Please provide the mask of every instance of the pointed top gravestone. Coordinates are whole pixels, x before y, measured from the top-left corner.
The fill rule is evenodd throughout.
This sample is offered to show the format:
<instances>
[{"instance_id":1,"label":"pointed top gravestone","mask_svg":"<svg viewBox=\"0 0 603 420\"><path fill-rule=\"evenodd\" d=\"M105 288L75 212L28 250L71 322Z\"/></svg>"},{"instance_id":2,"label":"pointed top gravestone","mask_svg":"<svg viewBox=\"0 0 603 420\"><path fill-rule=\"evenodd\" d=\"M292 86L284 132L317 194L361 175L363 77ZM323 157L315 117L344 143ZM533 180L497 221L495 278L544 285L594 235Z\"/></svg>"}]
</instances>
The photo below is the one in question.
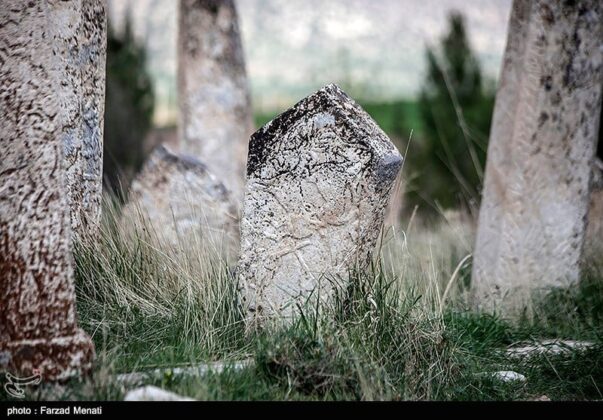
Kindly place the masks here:
<instances>
[{"instance_id":1,"label":"pointed top gravestone","mask_svg":"<svg viewBox=\"0 0 603 420\"><path fill-rule=\"evenodd\" d=\"M376 244L393 184L402 165L402 157L390 140L370 117L354 101L335 85L328 85L269 122L250 138L247 168L247 182L241 226L241 250L238 271L240 289L249 327L261 326L269 319L289 319L313 297L325 301L331 296L334 288L345 285L350 269L366 267Z\"/></svg>"},{"instance_id":2,"label":"pointed top gravestone","mask_svg":"<svg viewBox=\"0 0 603 420\"><path fill-rule=\"evenodd\" d=\"M243 196L248 137L254 130L249 89L236 7L234 0L180 0L178 35L178 78L180 151L201 159L232 193L239 206Z\"/></svg>"}]
</instances>

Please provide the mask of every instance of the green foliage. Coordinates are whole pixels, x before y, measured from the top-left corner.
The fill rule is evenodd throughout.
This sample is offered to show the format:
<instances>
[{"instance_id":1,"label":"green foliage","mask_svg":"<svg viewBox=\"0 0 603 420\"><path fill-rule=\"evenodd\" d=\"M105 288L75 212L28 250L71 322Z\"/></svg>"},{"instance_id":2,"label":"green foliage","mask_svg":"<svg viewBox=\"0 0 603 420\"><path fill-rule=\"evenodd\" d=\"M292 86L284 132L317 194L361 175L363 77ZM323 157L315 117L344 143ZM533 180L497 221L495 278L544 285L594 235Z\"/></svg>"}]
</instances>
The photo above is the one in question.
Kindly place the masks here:
<instances>
[{"instance_id":1,"label":"green foliage","mask_svg":"<svg viewBox=\"0 0 603 420\"><path fill-rule=\"evenodd\" d=\"M532 319L510 320L466 310L462 282L456 281L445 305L439 300L454 268L462 256L458 251L459 236L447 237L448 231L429 231L429 252L420 247L421 232L407 232L404 243L415 253L387 255L382 244L381 257L368 270L351 272L349 286L336 292L330 304L318 308L309 300L297 322L287 326L272 326L245 335L234 277L217 255L207 253L192 237L177 247L158 243L151 226L137 220L120 221L116 201L105 202L101 235L95 242L79 244L75 252L78 323L93 337L98 358L92 380L71 382L60 399L122 399L125 390L113 380L116 373L199 365L210 361L254 360L247 367L200 375L161 375L145 383L200 400L523 400L546 396L551 399L602 399L603 394L603 265L594 261L577 288L554 290L544 300L534 303L536 310ZM587 350L517 359L504 354L509 345L558 338L590 341L596 346ZM528 377L525 383L503 383L490 373L509 369ZM43 392L32 389L27 398L45 399ZM327 276L326 281L337 283L342 279Z\"/></svg>"},{"instance_id":2,"label":"green foliage","mask_svg":"<svg viewBox=\"0 0 603 420\"><path fill-rule=\"evenodd\" d=\"M132 31L130 16L128 14L123 35L118 36L110 24L108 29L107 46L105 123L104 142L104 156L103 160L105 185L121 196L126 189L132 177L140 168L144 160L144 139L151 126L154 106L154 95L150 77L146 68L146 48L136 40Z\"/></svg>"},{"instance_id":3,"label":"green foliage","mask_svg":"<svg viewBox=\"0 0 603 420\"><path fill-rule=\"evenodd\" d=\"M487 140L495 96L484 85L479 64L469 45L462 15L453 12L449 17L449 31L441 41L439 50L428 48L426 53L427 65L427 76L420 94L419 105L422 122L422 135L411 144L407 163L409 172L413 174L408 196L408 203L411 210L417 203L423 209L447 208L456 207L460 204L477 204L485 163Z\"/></svg>"}]
</instances>

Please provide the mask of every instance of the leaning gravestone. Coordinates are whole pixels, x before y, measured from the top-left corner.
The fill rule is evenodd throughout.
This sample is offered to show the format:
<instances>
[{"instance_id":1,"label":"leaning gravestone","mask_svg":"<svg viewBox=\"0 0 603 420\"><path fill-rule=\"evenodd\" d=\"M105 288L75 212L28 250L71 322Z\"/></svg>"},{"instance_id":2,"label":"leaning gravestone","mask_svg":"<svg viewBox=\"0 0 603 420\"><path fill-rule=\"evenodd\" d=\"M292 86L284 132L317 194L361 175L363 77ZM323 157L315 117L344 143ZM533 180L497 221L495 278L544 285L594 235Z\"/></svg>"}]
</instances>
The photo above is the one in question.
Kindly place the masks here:
<instances>
[{"instance_id":1,"label":"leaning gravestone","mask_svg":"<svg viewBox=\"0 0 603 420\"><path fill-rule=\"evenodd\" d=\"M211 172L217 176L233 194L239 206L243 195L248 138L254 130L249 90L236 8L233 0L181 0L179 14L178 51L178 78L180 150L196 157L206 164Z\"/></svg>"},{"instance_id":2,"label":"leaning gravestone","mask_svg":"<svg viewBox=\"0 0 603 420\"><path fill-rule=\"evenodd\" d=\"M69 63L59 39L64 39L73 31L69 24L76 17L78 1L45 2L26 2L19 0L5 0L0 9L0 85L0 165L0 369L18 377L27 377L39 372L42 381L62 380L74 374L90 371L94 353L93 344L85 333L77 328L71 252L70 210L66 198L61 134L65 132L64 102L73 90L68 81Z\"/></svg>"},{"instance_id":3,"label":"leaning gravestone","mask_svg":"<svg viewBox=\"0 0 603 420\"><path fill-rule=\"evenodd\" d=\"M326 301L336 287L335 278L345 279L352 268L366 266L375 247L392 187L401 166L402 158L397 149L365 111L335 85L329 85L303 100L253 134L250 141L247 168L247 182L241 226L241 247L238 274L242 302L247 314L248 327L263 326L268 318L287 320L296 315L297 305L304 306L312 296Z\"/></svg>"},{"instance_id":4,"label":"leaning gravestone","mask_svg":"<svg viewBox=\"0 0 603 420\"><path fill-rule=\"evenodd\" d=\"M152 153L141 172L132 184L129 201L124 210L125 220L130 222L139 212L158 234L161 240L165 240L169 246L189 246L192 240L198 239L206 246L229 258L234 257L238 243L237 207L230 193L219 180L210 173L205 165L193 157L174 154L163 146L159 146Z\"/></svg>"},{"instance_id":5,"label":"leaning gravestone","mask_svg":"<svg viewBox=\"0 0 603 420\"><path fill-rule=\"evenodd\" d=\"M70 212L72 236L77 240L94 235L99 227L101 211L102 183L102 163L104 116L105 88L106 28L105 0L71 1L71 17L65 22L61 37L54 40L57 48L65 59L64 90L60 104L64 121L61 135L64 155L67 196Z\"/></svg>"},{"instance_id":6,"label":"leaning gravestone","mask_svg":"<svg viewBox=\"0 0 603 420\"><path fill-rule=\"evenodd\" d=\"M529 307L534 296L549 288L571 286L579 277L579 266L585 233L585 223L589 203L591 170L599 124L603 67L603 4L598 0L585 0L577 2L514 1L500 84L496 99L474 257L472 284L475 306L486 311L498 310L505 315L519 314Z\"/></svg>"}]
</instances>

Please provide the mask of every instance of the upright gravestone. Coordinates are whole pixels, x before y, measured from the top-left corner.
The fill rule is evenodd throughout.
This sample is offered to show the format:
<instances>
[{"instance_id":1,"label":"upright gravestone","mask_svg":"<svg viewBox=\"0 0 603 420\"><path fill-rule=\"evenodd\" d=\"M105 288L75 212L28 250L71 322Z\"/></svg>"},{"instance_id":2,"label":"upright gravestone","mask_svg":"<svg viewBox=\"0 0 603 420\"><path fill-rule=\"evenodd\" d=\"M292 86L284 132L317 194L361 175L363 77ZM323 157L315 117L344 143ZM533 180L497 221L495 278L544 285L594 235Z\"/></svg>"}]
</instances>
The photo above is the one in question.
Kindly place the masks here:
<instances>
[{"instance_id":1,"label":"upright gravestone","mask_svg":"<svg viewBox=\"0 0 603 420\"><path fill-rule=\"evenodd\" d=\"M71 254L69 208L66 200L62 136L66 121L64 104L73 91L70 75L71 67L61 40L73 35L72 25L76 17L78 1L39 1L4 0L0 9L0 90L0 222L0 369L17 376L29 376L39 369L43 381L62 380L76 373L90 371L94 352L92 343L85 333L77 328Z\"/></svg>"},{"instance_id":2,"label":"upright gravestone","mask_svg":"<svg viewBox=\"0 0 603 420\"><path fill-rule=\"evenodd\" d=\"M205 165L193 157L173 153L163 146L159 146L154 150L140 173L132 184L129 201L124 210L128 224L140 212L145 221L151 225L161 241L172 247L188 247L197 240L210 250L214 250L229 260L234 259L238 244L238 228L237 205L230 193L219 180L208 171Z\"/></svg>"},{"instance_id":3,"label":"upright gravestone","mask_svg":"<svg viewBox=\"0 0 603 420\"><path fill-rule=\"evenodd\" d=\"M551 287L568 286L578 280L580 259L585 233L585 224L589 200L591 170L599 124L603 67L603 4L598 0L587 0L576 2L523 1L515 0L513 6L499 89L497 95L489 146L484 188L474 255L472 286L476 307L488 311L497 310L508 316L519 314L529 307L532 299Z\"/></svg>"},{"instance_id":4,"label":"upright gravestone","mask_svg":"<svg viewBox=\"0 0 603 420\"><path fill-rule=\"evenodd\" d=\"M105 89L106 31L105 0L79 0L70 2L70 17L65 23L61 36L54 40L57 49L65 61L65 85L60 104L63 118L61 138L63 142L66 177L67 199L70 209L71 224L73 237L77 240L94 235L100 222L102 187L102 165Z\"/></svg>"},{"instance_id":5,"label":"upright gravestone","mask_svg":"<svg viewBox=\"0 0 603 420\"><path fill-rule=\"evenodd\" d=\"M178 47L178 74L180 150L199 159L232 191L237 202L242 200L248 139L253 130L252 113L237 14L233 0L180 0Z\"/></svg>"},{"instance_id":6,"label":"upright gravestone","mask_svg":"<svg viewBox=\"0 0 603 420\"><path fill-rule=\"evenodd\" d=\"M365 111L335 85L329 85L303 100L256 132L250 139L247 169L247 182L241 226L241 247L238 274L242 302L247 312L248 327L263 326L268 319L292 319L298 309L316 297L327 302L339 280L345 281L350 269L366 267L377 240L392 187L401 167L402 158L397 149Z\"/></svg>"}]
</instances>

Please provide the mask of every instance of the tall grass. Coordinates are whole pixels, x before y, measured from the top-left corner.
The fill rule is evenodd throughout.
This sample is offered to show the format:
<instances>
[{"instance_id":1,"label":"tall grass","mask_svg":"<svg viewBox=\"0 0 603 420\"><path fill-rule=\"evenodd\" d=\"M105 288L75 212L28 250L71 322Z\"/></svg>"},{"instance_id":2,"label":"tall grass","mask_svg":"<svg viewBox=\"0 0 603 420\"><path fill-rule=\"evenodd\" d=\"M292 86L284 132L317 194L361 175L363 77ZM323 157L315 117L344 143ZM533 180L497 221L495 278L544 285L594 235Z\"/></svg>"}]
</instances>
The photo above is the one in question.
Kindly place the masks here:
<instances>
[{"instance_id":1,"label":"tall grass","mask_svg":"<svg viewBox=\"0 0 603 420\"><path fill-rule=\"evenodd\" d=\"M201 238L189 238L179 246L166 242L143 217L123 217L114 199L106 197L104 204L104 217L99 240L77 246L75 254L76 262L76 283L80 323L92 333L98 350L116 363L117 370L133 370L182 363L199 359L213 359L244 350L242 320L236 306L236 292L232 274L224 260L211 249L194 246Z\"/></svg>"},{"instance_id":2,"label":"tall grass","mask_svg":"<svg viewBox=\"0 0 603 420\"><path fill-rule=\"evenodd\" d=\"M201 377L165 377L153 383L197 399L354 399L363 400L418 399L527 399L544 394L554 398L598 398L598 389L603 388L603 357L594 352L526 362L510 360L500 350L517 342L554 337L587 339L600 347L603 332L601 271L593 270L578 289L557 291L538 304L539 315L531 320L508 320L467 310L474 226L470 219L457 212L442 213L441 222L427 226L414 216L398 232L391 229L382 234L372 266L366 270L351 270L348 287L337 290L330 304L320 308L302 308L297 322L246 334L236 292L236 279L231 268L214 250L201 247L204 237L184 238L177 244L165 242L144 217L123 216L114 200L106 199L100 238L78 245L75 254L79 323L93 337L97 351L96 380L73 398L120 398L126 390L110 380L116 373L198 364L215 360L254 359L254 364L242 370L211 373ZM481 375L485 372L516 369L532 377L526 386L514 387Z\"/></svg>"}]
</instances>

